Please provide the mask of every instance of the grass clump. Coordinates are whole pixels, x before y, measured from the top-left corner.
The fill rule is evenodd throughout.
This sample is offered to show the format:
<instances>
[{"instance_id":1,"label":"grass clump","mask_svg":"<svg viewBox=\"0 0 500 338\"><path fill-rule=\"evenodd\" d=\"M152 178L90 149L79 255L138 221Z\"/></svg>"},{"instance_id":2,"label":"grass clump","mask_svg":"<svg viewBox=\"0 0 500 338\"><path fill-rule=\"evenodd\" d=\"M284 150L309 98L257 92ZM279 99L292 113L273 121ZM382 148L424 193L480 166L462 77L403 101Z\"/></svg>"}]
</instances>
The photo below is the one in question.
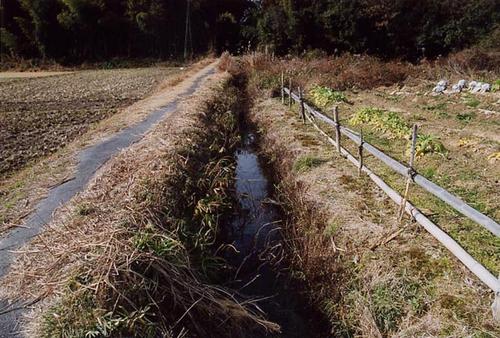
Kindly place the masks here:
<instances>
[{"instance_id":1,"label":"grass clump","mask_svg":"<svg viewBox=\"0 0 500 338\"><path fill-rule=\"evenodd\" d=\"M433 113L437 116L441 118L445 118L449 116L448 112L447 111L447 105L444 101L440 103L432 104L423 106L422 109Z\"/></svg>"},{"instance_id":2,"label":"grass clump","mask_svg":"<svg viewBox=\"0 0 500 338\"><path fill-rule=\"evenodd\" d=\"M378 328L387 333L398 328L400 320L410 311L420 314L425 310L425 304L419 283L408 278L397 278L390 282L386 281L375 285L371 291L371 306Z\"/></svg>"},{"instance_id":3,"label":"grass clump","mask_svg":"<svg viewBox=\"0 0 500 338\"><path fill-rule=\"evenodd\" d=\"M470 107L471 108L477 108L481 103L481 101L474 97L468 97L465 101L466 106Z\"/></svg>"},{"instance_id":4,"label":"grass clump","mask_svg":"<svg viewBox=\"0 0 500 338\"><path fill-rule=\"evenodd\" d=\"M145 252L149 252L157 256L172 260L179 256L182 252L183 247L181 243L175 239L169 236L157 233L151 232L140 232L132 239L135 247L139 250Z\"/></svg>"},{"instance_id":5,"label":"grass clump","mask_svg":"<svg viewBox=\"0 0 500 338\"><path fill-rule=\"evenodd\" d=\"M82 205L77 206L76 211L78 215L83 216L87 216L91 214L95 211L95 208L91 205L82 204Z\"/></svg>"},{"instance_id":6,"label":"grass clump","mask_svg":"<svg viewBox=\"0 0 500 338\"><path fill-rule=\"evenodd\" d=\"M371 126L376 130L388 135L389 135L389 138L396 139L409 140L411 137L412 129L397 113L388 111L381 109L368 107L357 111L350 120L350 123L354 125L363 125L367 124ZM435 136L426 134L419 133L417 137L416 155L419 156L435 153L439 154L443 154L447 151L444 145Z\"/></svg>"},{"instance_id":7,"label":"grass clump","mask_svg":"<svg viewBox=\"0 0 500 338\"><path fill-rule=\"evenodd\" d=\"M344 93L338 91L334 91L334 90L328 87L320 86L316 85L309 91L309 95L312 101L316 106L324 109L334 103L343 102L348 102L347 98Z\"/></svg>"},{"instance_id":8,"label":"grass clump","mask_svg":"<svg viewBox=\"0 0 500 338\"><path fill-rule=\"evenodd\" d=\"M67 293L61 303L51 307L48 312L44 314L44 318L41 329L42 333L41 338L48 338L56 337L87 338L112 337L125 335L133 331L134 336L146 337L144 338L154 337L157 330L155 323L148 318L154 316L152 307L148 306L132 311L121 308L112 311L108 311L98 306L98 302L94 294L87 289L80 286L78 288Z\"/></svg>"},{"instance_id":9,"label":"grass clump","mask_svg":"<svg viewBox=\"0 0 500 338\"><path fill-rule=\"evenodd\" d=\"M500 91L500 79L495 80L492 86L492 92L496 92Z\"/></svg>"},{"instance_id":10,"label":"grass clump","mask_svg":"<svg viewBox=\"0 0 500 338\"><path fill-rule=\"evenodd\" d=\"M446 154L446 149L442 143L434 135L424 134L419 134L417 138L416 151L416 156L421 156L427 154L431 154L435 153L440 154Z\"/></svg>"},{"instance_id":11,"label":"grass clump","mask_svg":"<svg viewBox=\"0 0 500 338\"><path fill-rule=\"evenodd\" d=\"M308 155L301 157L296 160L293 166L293 170L298 173L302 173L319 166L326 162L326 160L316 157Z\"/></svg>"},{"instance_id":12,"label":"grass clump","mask_svg":"<svg viewBox=\"0 0 500 338\"><path fill-rule=\"evenodd\" d=\"M456 115L457 120L461 121L462 122L467 123L471 121L475 116L475 114L473 113L460 113Z\"/></svg>"}]
</instances>

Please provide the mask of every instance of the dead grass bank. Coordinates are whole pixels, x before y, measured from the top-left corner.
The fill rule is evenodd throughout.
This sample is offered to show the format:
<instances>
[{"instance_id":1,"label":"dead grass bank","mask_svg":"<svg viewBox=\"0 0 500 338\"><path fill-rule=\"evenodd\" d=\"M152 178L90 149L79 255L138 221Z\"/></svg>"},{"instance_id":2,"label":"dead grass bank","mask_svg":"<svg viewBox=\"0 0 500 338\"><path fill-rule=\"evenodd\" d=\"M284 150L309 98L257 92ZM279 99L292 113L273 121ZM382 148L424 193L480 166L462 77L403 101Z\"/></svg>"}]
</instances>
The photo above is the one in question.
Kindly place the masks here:
<instances>
[{"instance_id":1,"label":"dead grass bank","mask_svg":"<svg viewBox=\"0 0 500 338\"><path fill-rule=\"evenodd\" d=\"M290 224L286 229L288 246L295 274L309 287L311 300L330 318L333 336L358 337L496 337L500 332L500 327L492 319L490 308L492 293L421 227L408 221L402 232L386 243L401 227L397 222L397 208L368 178L358 178L356 169L324 143L318 133L310 126L306 126L299 120L297 112L291 112L274 99L261 99L252 110L251 119L260 131L264 154L277 173L282 202L288 209Z\"/></svg>"},{"instance_id":2,"label":"dead grass bank","mask_svg":"<svg viewBox=\"0 0 500 338\"><path fill-rule=\"evenodd\" d=\"M9 276L3 282L9 288L5 292L12 297L42 297L43 301L37 313L32 335L45 337L62 336L82 337L95 336L149 336L238 337L248 328L277 329L274 325L263 320L251 305L238 303L231 291L210 283L224 265L214 254L220 217L231 207L228 189L233 183L233 166L232 154L239 137L235 113L238 109L239 95L228 75L218 74L213 81L217 86L201 91L139 142L112 159L100 172L85 191L59 211L51 225L21 252Z\"/></svg>"}]
</instances>

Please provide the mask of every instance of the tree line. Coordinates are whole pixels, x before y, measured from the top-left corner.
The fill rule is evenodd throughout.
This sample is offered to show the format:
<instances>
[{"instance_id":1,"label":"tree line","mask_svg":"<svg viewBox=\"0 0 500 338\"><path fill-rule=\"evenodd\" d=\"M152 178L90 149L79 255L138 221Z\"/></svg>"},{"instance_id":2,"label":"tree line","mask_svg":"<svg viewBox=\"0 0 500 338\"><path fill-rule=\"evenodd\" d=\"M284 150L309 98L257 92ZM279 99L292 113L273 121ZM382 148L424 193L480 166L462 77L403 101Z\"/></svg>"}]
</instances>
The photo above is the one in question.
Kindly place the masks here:
<instances>
[{"instance_id":1,"label":"tree line","mask_svg":"<svg viewBox=\"0 0 500 338\"><path fill-rule=\"evenodd\" d=\"M418 59L423 56L434 57L475 44L499 25L500 2L496 0L249 0L1 0L1 17L0 40L3 54L19 57L38 57L70 62L79 62L87 60L103 60L115 57L135 58L152 57L165 59L180 58L187 52L191 56L212 51L218 53L225 50L235 53L264 47L280 55L299 54L309 50L319 50L330 54L343 52L366 53L392 58Z\"/></svg>"}]
</instances>

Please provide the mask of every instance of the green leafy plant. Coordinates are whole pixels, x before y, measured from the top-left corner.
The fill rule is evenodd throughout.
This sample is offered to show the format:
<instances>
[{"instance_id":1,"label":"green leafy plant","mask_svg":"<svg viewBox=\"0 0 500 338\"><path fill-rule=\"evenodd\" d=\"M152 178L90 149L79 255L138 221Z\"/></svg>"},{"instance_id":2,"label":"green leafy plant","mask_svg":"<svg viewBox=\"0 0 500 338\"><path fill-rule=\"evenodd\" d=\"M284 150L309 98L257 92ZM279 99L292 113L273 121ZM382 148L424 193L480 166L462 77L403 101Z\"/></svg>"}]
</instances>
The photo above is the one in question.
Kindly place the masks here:
<instances>
[{"instance_id":1,"label":"green leafy plant","mask_svg":"<svg viewBox=\"0 0 500 338\"><path fill-rule=\"evenodd\" d=\"M433 135L422 134L417 136L416 152L416 156L421 156L426 154L430 154L434 153L443 154L446 152L446 149L442 143Z\"/></svg>"},{"instance_id":2,"label":"green leafy plant","mask_svg":"<svg viewBox=\"0 0 500 338\"><path fill-rule=\"evenodd\" d=\"M492 92L496 92L500 91L500 79L498 79L493 83L492 88Z\"/></svg>"},{"instance_id":3,"label":"green leafy plant","mask_svg":"<svg viewBox=\"0 0 500 338\"><path fill-rule=\"evenodd\" d=\"M328 87L319 86L315 86L309 91L309 95L313 103L318 107L323 108L327 107L332 104L338 102L348 102L347 98L344 93L338 91L334 91L334 90Z\"/></svg>"},{"instance_id":4,"label":"green leafy plant","mask_svg":"<svg viewBox=\"0 0 500 338\"><path fill-rule=\"evenodd\" d=\"M397 113L391 112L376 108L367 107L360 110L350 119L350 124L356 125L369 124L376 130L388 134L390 138L400 139L409 137L407 136L411 134L411 129Z\"/></svg>"},{"instance_id":5,"label":"green leafy plant","mask_svg":"<svg viewBox=\"0 0 500 338\"><path fill-rule=\"evenodd\" d=\"M360 110L350 119L350 123L354 125L363 125L367 124L371 126L376 130L388 135L392 139L402 139L409 140L412 132L411 128L397 113L375 108L368 107ZM416 155L420 156L431 153L435 153L442 154L446 152L446 148L434 135L420 134L417 136Z\"/></svg>"}]
</instances>

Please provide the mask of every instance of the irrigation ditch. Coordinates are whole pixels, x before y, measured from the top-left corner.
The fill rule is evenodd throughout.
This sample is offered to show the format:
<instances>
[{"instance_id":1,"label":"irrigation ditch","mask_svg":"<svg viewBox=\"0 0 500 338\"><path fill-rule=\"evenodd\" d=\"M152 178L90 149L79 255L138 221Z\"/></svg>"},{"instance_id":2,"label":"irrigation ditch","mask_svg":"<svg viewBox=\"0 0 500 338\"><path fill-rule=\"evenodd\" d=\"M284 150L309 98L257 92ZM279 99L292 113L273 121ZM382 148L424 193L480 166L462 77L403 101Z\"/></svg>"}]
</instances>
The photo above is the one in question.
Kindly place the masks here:
<instances>
[{"instance_id":1,"label":"irrigation ditch","mask_svg":"<svg viewBox=\"0 0 500 338\"><path fill-rule=\"evenodd\" d=\"M96 179L54 216L49 226L29 243L17 258L8 274L2 281L10 300L34 305L34 318L28 324L27 331L30 336L51 337L59 336L84 337L115 336L164 337L311 337L324 336L328 329L321 316L302 294L306 287L296 279L288 266L285 239L282 235L282 229L289 219L274 194L274 176L259 156L259 141L256 131L246 116L251 105L245 75L215 74L217 87L201 90L189 104L182 104L171 118L161 121L142 139L107 162Z\"/></svg>"},{"instance_id":2,"label":"irrigation ditch","mask_svg":"<svg viewBox=\"0 0 500 338\"><path fill-rule=\"evenodd\" d=\"M308 299L306 285L295 277L289 263L287 235L283 230L290 226L291 220L284 204L280 203L275 180L279 178L273 171L268 158L263 156L258 130L248 116L254 100L249 94L246 73L238 72L232 75L232 82L238 93L237 109L233 112L238 122L238 136L240 140L233 153L234 169L234 183L231 189L232 195L231 213L225 213L221 218L220 235L217 252L228 266L228 270L223 274L222 283L237 294L241 301L253 304L267 321L274 323L280 328L275 331L249 328L241 336L250 338L269 337L321 337L330 335L330 328L323 316Z\"/></svg>"},{"instance_id":3,"label":"irrigation ditch","mask_svg":"<svg viewBox=\"0 0 500 338\"><path fill-rule=\"evenodd\" d=\"M231 244L225 250L224 257L235 270L230 286L252 299L258 300L258 305L267 315L267 319L277 323L281 329L281 333L271 335L275 337L312 337L327 336L330 332L325 320L302 293L306 293L305 285L293 277L289 264L286 240L286 235L283 231L291 221L283 205L279 203L274 181L277 177L267 159L262 157L258 134L255 127L248 118L250 101L249 96L245 94L247 105L239 114L241 138L241 144L235 153L236 166L235 175L235 211L230 221L225 225L227 242ZM247 337L264 337L264 335L254 332Z\"/></svg>"}]
</instances>

